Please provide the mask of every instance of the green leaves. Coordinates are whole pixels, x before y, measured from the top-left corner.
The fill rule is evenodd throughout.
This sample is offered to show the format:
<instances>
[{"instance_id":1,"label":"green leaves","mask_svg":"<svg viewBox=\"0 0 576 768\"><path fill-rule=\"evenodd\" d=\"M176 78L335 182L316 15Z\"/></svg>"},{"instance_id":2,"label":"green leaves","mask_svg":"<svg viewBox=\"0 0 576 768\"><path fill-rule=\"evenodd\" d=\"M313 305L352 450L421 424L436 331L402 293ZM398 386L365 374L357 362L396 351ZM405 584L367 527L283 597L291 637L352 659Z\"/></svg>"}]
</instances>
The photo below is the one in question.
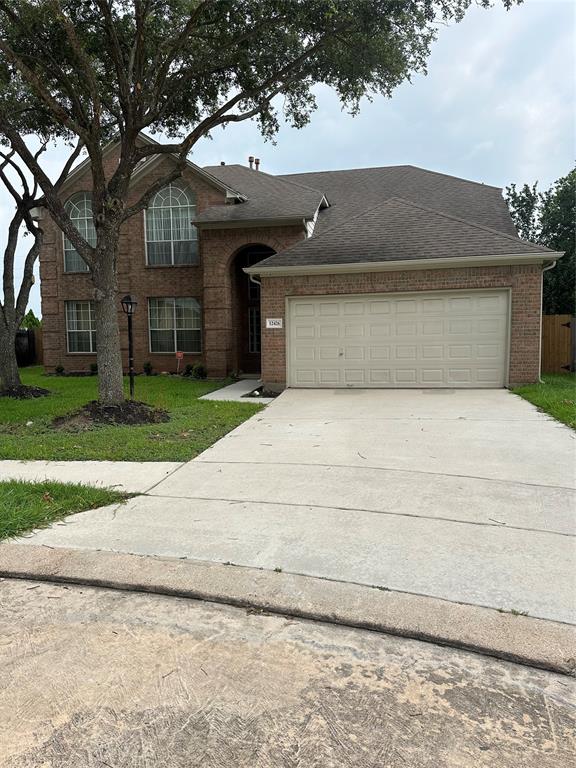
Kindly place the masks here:
<instances>
[{"instance_id":1,"label":"green leaves","mask_svg":"<svg viewBox=\"0 0 576 768\"><path fill-rule=\"evenodd\" d=\"M575 314L576 278L576 168L555 182L549 190L539 193L537 182L532 186L525 184L519 191L514 184L506 188L506 199L513 219L520 236L524 239L539 243L557 251L564 251L565 255L559 260L555 268L544 273L544 287L543 308L544 314Z\"/></svg>"}]
</instances>

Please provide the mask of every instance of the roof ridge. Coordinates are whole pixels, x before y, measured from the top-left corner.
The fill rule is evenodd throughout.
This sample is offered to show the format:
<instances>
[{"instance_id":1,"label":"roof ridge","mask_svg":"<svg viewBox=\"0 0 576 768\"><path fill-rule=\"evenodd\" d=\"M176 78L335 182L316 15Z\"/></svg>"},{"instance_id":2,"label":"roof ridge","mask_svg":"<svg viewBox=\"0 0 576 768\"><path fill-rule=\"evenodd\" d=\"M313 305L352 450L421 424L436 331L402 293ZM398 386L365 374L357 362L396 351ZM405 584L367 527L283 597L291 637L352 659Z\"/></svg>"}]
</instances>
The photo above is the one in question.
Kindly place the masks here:
<instances>
[{"instance_id":1,"label":"roof ridge","mask_svg":"<svg viewBox=\"0 0 576 768\"><path fill-rule=\"evenodd\" d=\"M365 210L352 216L344 222L336 224L317 235L315 235L303 241L299 241L295 243L288 248L282 249L281 254L289 253L292 250L313 241L317 242L327 235L339 229L341 230L350 223L376 210L395 202L400 202L411 207L426 211L440 217L456 221L471 227L491 233L516 243L521 242L541 252L553 252L552 250L507 234L491 228L457 217L449 215L428 207L420 205L400 196L393 196ZM273 256L267 258L273 259Z\"/></svg>"},{"instance_id":2,"label":"roof ridge","mask_svg":"<svg viewBox=\"0 0 576 768\"><path fill-rule=\"evenodd\" d=\"M487 189L494 189L502 191L502 187L497 186L484 183L446 173L425 168L407 163L403 163L395 165L374 166L340 169L313 171L304 171L292 174L282 174L282 176L318 174L343 173L358 171L366 171L390 169L414 169L425 173L452 179Z\"/></svg>"},{"instance_id":3,"label":"roof ridge","mask_svg":"<svg viewBox=\"0 0 576 768\"><path fill-rule=\"evenodd\" d=\"M257 173L281 182L287 184L316 193L327 199L325 194L322 190L292 181L285 178L285 175L279 174L272 174L266 171L251 169L239 163L234 163L223 166L203 166L203 168L208 168L229 167L240 168L249 173Z\"/></svg>"},{"instance_id":4,"label":"roof ridge","mask_svg":"<svg viewBox=\"0 0 576 768\"><path fill-rule=\"evenodd\" d=\"M519 237L515 237L506 233L478 223L436 210L427 206L424 206L402 197L398 196L393 196L386 201L398 200L411 206L434 214L439 216L459 222L478 229L483 230L515 242L521 242L534 248L546 251L551 251L553 250L541 245L523 239Z\"/></svg>"}]
</instances>

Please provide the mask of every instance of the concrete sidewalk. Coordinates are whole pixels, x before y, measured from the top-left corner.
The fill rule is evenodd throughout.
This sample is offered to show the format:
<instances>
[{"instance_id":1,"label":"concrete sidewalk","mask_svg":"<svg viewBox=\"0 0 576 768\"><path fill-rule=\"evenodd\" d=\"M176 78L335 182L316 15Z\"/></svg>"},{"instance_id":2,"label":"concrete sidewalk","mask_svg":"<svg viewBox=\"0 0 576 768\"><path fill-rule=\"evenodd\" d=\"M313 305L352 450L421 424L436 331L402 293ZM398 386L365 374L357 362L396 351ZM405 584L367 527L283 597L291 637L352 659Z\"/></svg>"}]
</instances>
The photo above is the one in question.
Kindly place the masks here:
<instances>
[{"instance_id":1,"label":"concrete sidewalk","mask_svg":"<svg viewBox=\"0 0 576 768\"><path fill-rule=\"evenodd\" d=\"M81 483L111 488L128 493L148 493L159 483L184 464L180 462L125 462L103 461L30 461L2 460L0 464L0 480L52 481L68 483Z\"/></svg>"}]
</instances>

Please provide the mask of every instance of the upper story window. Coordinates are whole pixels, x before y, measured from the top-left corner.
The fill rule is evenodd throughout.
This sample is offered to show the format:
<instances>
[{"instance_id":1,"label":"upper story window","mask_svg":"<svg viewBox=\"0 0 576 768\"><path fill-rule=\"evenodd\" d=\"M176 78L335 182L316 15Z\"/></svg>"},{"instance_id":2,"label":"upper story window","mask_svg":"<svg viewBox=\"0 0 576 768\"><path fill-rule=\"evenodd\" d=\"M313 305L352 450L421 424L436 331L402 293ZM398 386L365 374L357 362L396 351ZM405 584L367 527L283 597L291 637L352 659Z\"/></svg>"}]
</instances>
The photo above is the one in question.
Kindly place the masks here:
<instances>
[{"instance_id":1,"label":"upper story window","mask_svg":"<svg viewBox=\"0 0 576 768\"><path fill-rule=\"evenodd\" d=\"M191 222L197 212L194 195L184 184L173 183L156 193L145 213L147 261L148 265L169 265L198 264L198 243L197 230Z\"/></svg>"},{"instance_id":2,"label":"upper story window","mask_svg":"<svg viewBox=\"0 0 576 768\"><path fill-rule=\"evenodd\" d=\"M96 246L96 232L93 219L92 202L89 193L85 192L79 192L71 197L65 204L65 209L68 213L75 227L86 241L92 246ZM69 240L64 235L64 272L88 272L89 268L80 255Z\"/></svg>"}]
</instances>

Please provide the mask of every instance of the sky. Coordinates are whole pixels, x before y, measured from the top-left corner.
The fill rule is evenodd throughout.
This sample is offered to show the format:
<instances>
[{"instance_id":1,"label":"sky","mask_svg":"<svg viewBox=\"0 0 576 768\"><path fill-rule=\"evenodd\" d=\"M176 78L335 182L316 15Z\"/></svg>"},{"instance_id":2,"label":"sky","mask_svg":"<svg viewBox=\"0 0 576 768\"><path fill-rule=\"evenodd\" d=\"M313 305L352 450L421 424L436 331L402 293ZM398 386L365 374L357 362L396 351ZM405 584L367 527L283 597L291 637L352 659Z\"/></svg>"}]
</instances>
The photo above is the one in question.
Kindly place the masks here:
<instances>
[{"instance_id":1,"label":"sky","mask_svg":"<svg viewBox=\"0 0 576 768\"><path fill-rule=\"evenodd\" d=\"M571 169L576 159L576 4L571 0L528 0L506 12L497 0L489 10L472 6L461 23L440 28L428 64L428 75L419 75L397 88L390 99L376 96L371 103L364 99L359 116L353 117L343 112L336 96L324 86L316 89L318 108L307 127L298 131L283 124L274 144L262 141L255 123L242 123L214 133L213 137L197 145L191 158L196 164L245 163L250 154L261 158L261 169L271 174L403 164L414 165L502 187L538 181L542 190ZM10 198L0 190L0 247L4 248L4 235L11 213ZM56 175L67 153L56 146L45 157L47 170ZM29 305L40 315L40 295L38 278ZM20 254L17 275L23 258Z\"/></svg>"}]
</instances>

